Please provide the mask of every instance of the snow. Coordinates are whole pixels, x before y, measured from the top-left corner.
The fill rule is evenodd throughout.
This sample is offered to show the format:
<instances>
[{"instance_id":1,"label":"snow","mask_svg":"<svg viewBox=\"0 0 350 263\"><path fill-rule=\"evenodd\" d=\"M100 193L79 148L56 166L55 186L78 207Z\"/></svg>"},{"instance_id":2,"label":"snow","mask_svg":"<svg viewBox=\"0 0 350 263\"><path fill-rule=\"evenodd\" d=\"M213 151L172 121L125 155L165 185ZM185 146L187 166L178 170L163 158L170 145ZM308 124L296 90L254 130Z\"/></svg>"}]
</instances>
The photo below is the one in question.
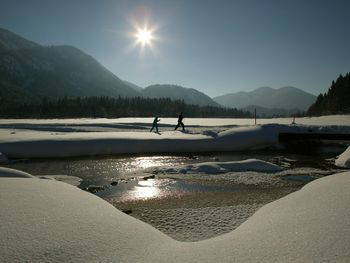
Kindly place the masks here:
<instances>
[{"instance_id":1,"label":"snow","mask_svg":"<svg viewBox=\"0 0 350 263\"><path fill-rule=\"evenodd\" d=\"M143 221L155 226L164 233L176 240L188 242L203 240L226 233L230 232L235 229L249 217L253 215L256 210L262 206L259 204L240 204L234 206L212 207L190 208L154 209L146 208L140 209L139 213L142 213L142 217Z\"/></svg>"},{"instance_id":2,"label":"snow","mask_svg":"<svg viewBox=\"0 0 350 263\"><path fill-rule=\"evenodd\" d=\"M262 207L255 214L233 231L217 237L197 242L180 242L173 240L150 226L119 211L104 200L70 185L53 180L41 180L26 178L0 178L0 253L4 262L87 262L248 262L328 262L347 262L350 257L350 221L345 219L350 217L349 205L350 201L350 171L321 178L308 184L298 191ZM209 215L207 223L213 220Z\"/></svg>"},{"instance_id":3,"label":"snow","mask_svg":"<svg viewBox=\"0 0 350 263\"><path fill-rule=\"evenodd\" d=\"M41 175L36 177L43 179L55 180L63 182L70 184L74 186L79 186L82 181L82 179L78 177L74 176L62 175Z\"/></svg>"},{"instance_id":4,"label":"snow","mask_svg":"<svg viewBox=\"0 0 350 263\"><path fill-rule=\"evenodd\" d=\"M260 149L268 147L279 147L279 132L326 132L330 133L339 132L350 132L350 126L315 126L293 125L267 124L265 125L234 127L218 133L214 137L212 133L185 133L178 131L167 131L160 134L145 132L54 132L42 131L20 130L14 131L7 129L0 129L0 151L5 154L8 158L32 158L67 157L97 155L143 153L195 152L236 151L251 150Z\"/></svg>"},{"instance_id":5,"label":"snow","mask_svg":"<svg viewBox=\"0 0 350 263\"><path fill-rule=\"evenodd\" d=\"M212 162L198 163L184 166L167 168L166 167L153 169L158 172L169 173L183 173L181 174L195 173L216 174L220 173L237 172L251 171L260 172L277 172L283 169L277 165L265 161L254 159L250 159L241 161L221 162Z\"/></svg>"},{"instance_id":6,"label":"snow","mask_svg":"<svg viewBox=\"0 0 350 263\"><path fill-rule=\"evenodd\" d=\"M350 146L344 151L346 152L344 152L339 156L338 157L335 161L336 166L347 168L350 168Z\"/></svg>"},{"instance_id":7,"label":"snow","mask_svg":"<svg viewBox=\"0 0 350 263\"><path fill-rule=\"evenodd\" d=\"M25 172L9 168L1 167L0 168L0 178L3 177L9 177L26 178L35 178L35 177Z\"/></svg>"},{"instance_id":8,"label":"snow","mask_svg":"<svg viewBox=\"0 0 350 263\"><path fill-rule=\"evenodd\" d=\"M97 125L110 124L108 125L118 124L141 125L146 124L151 125L154 117L144 118L137 118L119 118L115 119L97 118L62 119L0 119L0 125L30 124L41 125ZM254 119L219 118L186 118L186 115L184 121L186 126L191 126L195 125L200 126L228 126L237 125L241 126L250 125L254 125ZM295 120L296 124L309 125L343 125L350 126L350 115L328 115L330 116L312 117L296 117ZM271 118L269 119L257 119L257 124L291 124L294 118ZM177 123L177 118L166 118L162 117L160 124L166 124L175 126Z\"/></svg>"},{"instance_id":9,"label":"snow","mask_svg":"<svg viewBox=\"0 0 350 263\"><path fill-rule=\"evenodd\" d=\"M313 179L325 176L339 172L339 170L326 170L328 171L308 167L298 168L289 169L273 172L263 172L245 171L237 172L231 171L231 172L215 174L197 173L181 173L181 169L170 170L170 172L167 172L166 169L158 168L146 169L144 173L151 174L157 173L157 178L162 178L186 180L220 181L224 181L228 183L239 185L254 185L258 186L265 185L275 185L280 184L281 180L286 179L289 181L302 181L306 182L314 180ZM178 173L174 172L178 171Z\"/></svg>"}]
</instances>

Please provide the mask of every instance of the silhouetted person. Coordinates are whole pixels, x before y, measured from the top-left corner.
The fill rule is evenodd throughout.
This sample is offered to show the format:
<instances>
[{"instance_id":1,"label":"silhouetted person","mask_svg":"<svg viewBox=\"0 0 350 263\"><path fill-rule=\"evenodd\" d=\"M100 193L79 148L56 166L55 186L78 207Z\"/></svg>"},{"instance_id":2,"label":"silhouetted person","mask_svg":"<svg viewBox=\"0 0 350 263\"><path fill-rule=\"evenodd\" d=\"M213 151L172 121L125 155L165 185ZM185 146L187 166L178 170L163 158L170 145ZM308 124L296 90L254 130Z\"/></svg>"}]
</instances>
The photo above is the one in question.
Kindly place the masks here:
<instances>
[{"instance_id":1,"label":"silhouetted person","mask_svg":"<svg viewBox=\"0 0 350 263\"><path fill-rule=\"evenodd\" d=\"M159 133L158 128L158 122L161 120L157 118L159 117L157 115L154 119L152 126L152 128L150 130L151 133L154 128L155 128L157 133Z\"/></svg>"},{"instance_id":2,"label":"silhouetted person","mask_svg":"<svg viewBox=\"0 0 350 263\"><path fill-rule=\"evenodd\" d=\"M178 117L178 122L174 130L178 130L176 129L181 125L182 126L182 130L185 131L185 127L182 121L184 117L183 116L182 112L181 112Z\"/></svg>"}]
</instances>

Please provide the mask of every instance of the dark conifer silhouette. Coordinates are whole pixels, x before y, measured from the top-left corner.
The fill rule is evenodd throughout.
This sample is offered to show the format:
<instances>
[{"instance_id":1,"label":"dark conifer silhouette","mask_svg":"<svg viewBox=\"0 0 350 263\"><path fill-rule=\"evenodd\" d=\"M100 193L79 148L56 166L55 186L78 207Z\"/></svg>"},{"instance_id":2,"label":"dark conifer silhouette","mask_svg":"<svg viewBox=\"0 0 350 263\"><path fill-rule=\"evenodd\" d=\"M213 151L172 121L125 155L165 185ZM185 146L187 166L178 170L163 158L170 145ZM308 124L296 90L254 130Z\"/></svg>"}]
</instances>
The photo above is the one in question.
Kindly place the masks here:
<instances>
[{"instance_id":1,"label":"dark conifer silhouette","mask_svg":"<svg viewBox=\"0 0 350 263\"><path fill-rule=\"evenodd\" d=\"M43 98L36 101L22 102L8 102L0 107L0 118L68 118L91 117L120 118L118 117L147 117L154 116L154 113L164 116L175 117L182 110L187 113L187 117L196 117L205 118L209 117L230 118L244 118L251 117L250 113L240 110L235 109L210 106L201 106L185 104L182 100L173 101L168 98L149 98L135 97L131 98L119 97L77 97L73 98L63 97L64 98L53 99Z\"/></svg>"},{"instance_id":2,"label":"dark conifer silhouette","mask_svg":"<svg viewBox=\"0 0 350 263\"><path fill-rule=\"evenodd\" d=\"M308 108L307 114L311 116L315 116L335 114L345 114L350 113L350 73L348 73L344 76L340 74L336 81L332 81L331 87L329 89L325 94L320 94L317 98L316 102Z\"/></svg>"}]
</instances>

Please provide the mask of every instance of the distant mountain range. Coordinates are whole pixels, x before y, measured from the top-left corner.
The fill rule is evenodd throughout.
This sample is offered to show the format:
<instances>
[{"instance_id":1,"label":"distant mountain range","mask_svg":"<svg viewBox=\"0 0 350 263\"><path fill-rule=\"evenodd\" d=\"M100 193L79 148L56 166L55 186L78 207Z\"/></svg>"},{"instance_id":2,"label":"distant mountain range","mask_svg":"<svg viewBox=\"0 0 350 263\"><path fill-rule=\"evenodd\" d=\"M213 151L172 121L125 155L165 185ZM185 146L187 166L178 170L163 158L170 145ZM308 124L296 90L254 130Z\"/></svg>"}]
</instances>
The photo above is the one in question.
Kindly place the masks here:
<instances>
[{"instance_id":1,"label":"distant mountain range","mask_svg":"<svg viewBox=\"0 0 350 263\"><path fill-rule=\"evenodd\" d=\"M228 94L220 96L214 98L214 101L224 106L229 107L244 108L253 105L266 108L273 109L298 110L306 111L310 105L315 102L316 96L294 87L283 87L278 89L274 89L269 87L262 87L249 92L240 92Z\"/></svg>"},{"instance_id":2,"label":"distant mountain range","mask_svg":"<svg viewBox=\"0 0 350 263\"><path fill-rule=\"evenodd\" d=\"M195 89L187 88L182 87L177 85L152 85L147 87L141 91L142 96L147 97L155 98L168 97L174 100L184 100L185 103L189 104L193 104L203 106L221 106L208 96L201 92Z\"/></svg>"},{"instance_id":3,"label":"distant mountain range","mask_svg":"<svg viewBox=\"0 0 350 263\"><path fill-rule=\"evenodd\" d=\"M242 110L254 114L256 110L257 117L261 118L280 117L286 117L300 114L304 111L302 111L298 109L289 109L271 108L267 108L259 106L253 105L251 105L240 109Z\"/></svg>"},{"instance_id":4,"label":"distant mountain range","mask_svg":"<svg viewBox=\"0 0 350 263\"><path fill-rule=\"evenodd\" d=\"M108 70L92 57L77 48L70 46L42 46L26 39L5 29L0 29L0 103L5 104L17 103L36 100L42 97L49 97L53 98L67 96L67 97L110 96L134 97L138 96L156 98L167 97L173 100L184 100L185 103L203 106L220 106L245 109L251 111L253 107L258 107L266 116L279 115L285 111L288 116L291 111L305 110L315 101L316 97L297 88L289 87L274 89L267 87L257 89L251 92L239 92L212 98L197 90L176 85L152 85L145 88L140 87L126 80L122 80Z\"/></svg>"}]
</instances>

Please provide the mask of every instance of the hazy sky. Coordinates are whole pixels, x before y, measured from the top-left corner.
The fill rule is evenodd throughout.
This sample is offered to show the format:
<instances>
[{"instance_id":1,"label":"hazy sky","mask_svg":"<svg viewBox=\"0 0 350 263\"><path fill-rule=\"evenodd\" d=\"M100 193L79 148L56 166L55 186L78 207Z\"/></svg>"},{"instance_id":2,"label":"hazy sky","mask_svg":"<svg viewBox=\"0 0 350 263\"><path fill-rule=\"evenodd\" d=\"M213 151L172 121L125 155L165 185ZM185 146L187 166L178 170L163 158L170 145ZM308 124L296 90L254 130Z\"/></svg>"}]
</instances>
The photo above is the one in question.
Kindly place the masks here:
<instances>
[{"instance_id":1,"label":"hazy sky","mask_svg":"<svg viewBox=\"0 0 350 263\"><path fill-rule=\"evenodd\" d=\"M344 0L255 0L157 0L150 1L124 0L56 0L0 0L0 26L44 45L73 45L91 55L119 77L144 87L151 84L176 84L197 89L211 96L240 91L248 91L263 86L270 86L274 88L291 85L315 94L326 91L330 84L339 74L350 71L350 0ZM139 47L132 47L134 39L129 35L134 32L133 23L143 24L145 20L157 28L152 49L146 48L142 54Z\"/></svg>"}]
</instances>

